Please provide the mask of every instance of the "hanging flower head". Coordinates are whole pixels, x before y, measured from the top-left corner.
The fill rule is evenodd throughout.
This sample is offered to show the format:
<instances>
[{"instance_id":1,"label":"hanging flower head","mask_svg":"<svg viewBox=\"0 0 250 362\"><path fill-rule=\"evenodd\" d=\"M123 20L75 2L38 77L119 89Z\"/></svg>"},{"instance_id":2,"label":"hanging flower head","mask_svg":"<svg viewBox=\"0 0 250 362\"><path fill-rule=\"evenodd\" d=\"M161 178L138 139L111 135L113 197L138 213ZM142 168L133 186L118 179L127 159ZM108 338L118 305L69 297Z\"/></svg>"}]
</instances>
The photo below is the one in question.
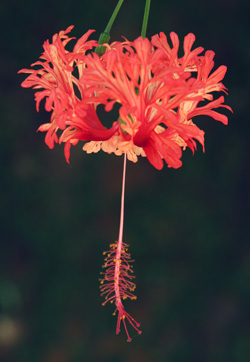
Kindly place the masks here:
<instances>
[{"instance_id":1,"label":"hanging flower head","mask_svg":"<svg viewBox=\"0 0 250 362\"><path fill-rule=\"evenodd\" d=\"M170 167L177 168L181 166L182 151L189 147L194 153L197 141L204 147L204 132L194 123L196 115L207 115L227 125L228 120L226 116L218 112L217 108L223 107L232 110L224 104L224 96L214 99L212 93L226 90L221 82L226 72L226 66L221 66L212 73L214 52L208 51L202 56L203 48L199 47L191 50L196 37L190 33L185 37L183 45L184 55L179 58L179 38L173 31L170 35L172 45L169 45L166 35L162 33L154 36L150 40L142 36L132 41L114 42L110 44L101 42L101 46L97 52L92 51L99 45L95 40L89 40L92 30L83 35L75 44L72 51L67 50L68 45L73 39L68 36L73 26L54 35L51 44L48 40L43 44L44 51L38 62L32 64L32 69L24 69L19 72L30 74L22 84L23 87L33 87L36 91L35 96L37 112L41 102L45 100L45 110L51 113L50 122L42 124L38 130L46 133L45 142L52 149L55 143L64 143L65 158L69 163L70 147L81 141L85 142L82 149L89 153L101 151L124 156L123 179L119 236L117 242L110 244L110 251L104 252L106 256L101 281L101 295L105 297L104 305L108 302L115 303L117 315L116 331L118 334L123 323L129 342L131 339L126 322L140 334L140 324L124 310L123 299L136 299L134 294L133 271L127 245L123 241L124 200L126 159L137 162L138 156L147 157L148 161L157 169L163 169L164 162ZM97 115L98 106L104 106L106 112L110 112L115 104L119 104L119 114L112 122L112 127L108 128L103 125ZM149 0L147 0L145 13L149 12ZM142 34L146 33L144 20ZM123 0L119 0L118 9Z\"/></svg>"}]
</instances>

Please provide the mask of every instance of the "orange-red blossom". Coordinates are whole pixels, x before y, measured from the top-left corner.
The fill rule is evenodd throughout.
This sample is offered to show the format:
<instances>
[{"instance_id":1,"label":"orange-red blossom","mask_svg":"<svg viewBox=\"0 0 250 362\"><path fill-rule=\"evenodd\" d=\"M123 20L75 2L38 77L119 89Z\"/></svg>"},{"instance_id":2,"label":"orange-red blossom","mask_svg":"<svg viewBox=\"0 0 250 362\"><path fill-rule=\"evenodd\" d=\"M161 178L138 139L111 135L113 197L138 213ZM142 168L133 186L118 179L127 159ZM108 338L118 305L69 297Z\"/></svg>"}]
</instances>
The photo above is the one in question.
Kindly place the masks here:
<instances>
[{"instance_id":1,"label":"orange-red blossom","mask_svg":"<svg viewBox=\"0 0 250 362\"><path fill-rule=\"evenodd\" d=\"M111 245L105 260L103 276L101 280L101 294L106 297L104 303L114 302L118 318L116 332L119 333L122 321L129 341L131 340L127 327L126 320L140 334L139 324L124 310L123 299L136 299L133 293L135 285L132 281L133 277L130 256L122 239L124 204L124 194L126 159L136 162L139 155L146 157L156 169L162 169L164 160L169 167L177 168L181 166L182 150L188 147L194 152L198 140L204 148L204 132L194 124L194 117L198 115L207 115L227 125L228 118L215 110L220 107L231 108L223 104L224 96L213 99L213 92L225 91L225 87L221 82L226 72L226 66L221 66L212 73L214 52L208 51L202 56L203 48L191 49L196 37L190 33L185 37L183 47L184 55L178 58L179 40L175 32L170 34L172 46L170 46L164 33L153 36L151 40L140 37L131 42L127 40L103 45L107 49L101 57L92 50L99 45L96 41L87 39L94 30L90 30L75 43L72 51L66 50L66 46L74 38L69 38L67 34L72 30L72 26L54 35L50 44L48 40L43 44L44 51L38 62L32 64L33 69L24 69L19 72L30 74L22 84L23 87L32 87L37 90L35 94L36 105L38 111L41 100L45 100L45 110L51 113L51 121L40 126L37 130L46 132L45 141L50 148L54 148L54 143L65 143L65 158L69 163L70 147L84 140L83 150L88 153L101 151L118 155L125 154L124 163L120 229L118 241ZM101 105L105 107L106 112L110 112L115 104L119 105L119 116L112 120L112 127L108 128L103 125L97 115L97 108Z\"/></svg>"},{"instance_id":2,"label":"orange-red blossom","mask_svg":"<svg viewBox=\"0 0 250 362\"><path fill-rule=\"evenodd\" d=\"M207 115L227 125L227 117L215 110L220 107L231 108L223 104L224 96L213 99L213 92L225 91L225 87L221 82L226 72L226 66L221 66L212 73L214 52L208 50L202 56L203 48L199 47L191 50L196 37L190 33L185 37L183 47L184 53L183 57L178 58L179 38L173 31L170 35L172 46L170 46L165 34L154 35L151 40L140 37L131 42L127 40L104 45L107 51L100 57L92 51L98 45L96 41L87 39L94 30L90 30L75 43L72 51L66 50L66 46L74 38L69 38L67 34L72 30L72 26L54 35L50 44L48 40L43 44L44 51L38 62L32 64L33 69L24 69L19 72L30 73L21 86L36 88L35 98L38 111L41 100L45 99L45 110L51 113L50 123L41 124L38 131L46 131L45 143L52 149L55 143L65 143L65 158L69 162L70 146L84 140L83 150L89 153L101 150L118 155L126 153L128 159L136 163L139 155L146 157L155 168L162 169L164 159L168 167L177 168L181 166L182 150L188 147L194 152L198 140L204 148L204 132L194 124L194 117L198 115ZM113 126L108 129L101 122L96 113L98 105L104 105L106 112L110 112L116 102L120 105L118 118L113 120Z\"/></svg>"}]
</instances>

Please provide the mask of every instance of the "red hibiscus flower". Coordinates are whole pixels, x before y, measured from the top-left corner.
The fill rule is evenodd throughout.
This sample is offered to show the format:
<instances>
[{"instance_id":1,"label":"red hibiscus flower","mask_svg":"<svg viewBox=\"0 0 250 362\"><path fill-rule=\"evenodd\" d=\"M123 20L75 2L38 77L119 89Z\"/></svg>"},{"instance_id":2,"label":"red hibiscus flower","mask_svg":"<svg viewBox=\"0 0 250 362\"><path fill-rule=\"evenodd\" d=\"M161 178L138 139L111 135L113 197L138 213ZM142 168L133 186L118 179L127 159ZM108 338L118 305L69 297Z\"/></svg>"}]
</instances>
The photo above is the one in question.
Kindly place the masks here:
<instances>
[{"instance_id":1,"label":"red hibiscus flower","mask_svg":"<svg viewBox=\"0 0 250 362\"><path fill-rule=\"evenodd\" d=\"M226 66L221 66L212 73L214 52L208 51L202 56L203 48L199 47L191 50L196 37L191 33L185 37L183 45L184 55L179 58L179 38L174 32L170 34L172 46L169 45L166 35L161 33L152 37L151 42L148 38L139 37L132 42L127 40L110 44L103 44L98 56L92 49L99 45L96 41L87 39L94 30L90 30L77 41L71 52L65 48L72 39L67 36L73 26L53 36L51 44L48 40L43 44L44 51L39 61L31 65L33 69L24 69L19 72L30 74L21 86L37 89L35 96L37 112L41 102L45 100L45 110L51 113L50 122L41 125L37 130L46 132L45 142L52 149L55 143L64 143L65 159L69 162L71 144L75 145L80 141L85 142L83 149L88 153L102 151L119 155L124 154L124 162L121 207L120 228L118 241L112 244L105 260L103 276L101 280L101 293L105 298L104 306L107 302L115 303L118 318L116 332L119 333L122 321L129 341L131 341L127 328L126 321L140 334L139 325L124 309L123 300L128 298L135 299L131 260L127 244L123 243L124 198L126 159L137 162L139 156L147 157L148 161L157 169L163 169L164 162L170 167L177 168L181 166L182 151L189 147L194 153L197 141L204 147L204 132L194 122L195 116L202 115L209 116L227 125L227 116L216 111L222 107L232 110L225 105L223 95L214 100L213 92L227 91L221 82L226 72ZM112 127L108 128L103 125L97 115L97 107L103 105L106 112L110 112L115 104L119 104L119 114L112 121Z\"/></svg>"}]
</instances>

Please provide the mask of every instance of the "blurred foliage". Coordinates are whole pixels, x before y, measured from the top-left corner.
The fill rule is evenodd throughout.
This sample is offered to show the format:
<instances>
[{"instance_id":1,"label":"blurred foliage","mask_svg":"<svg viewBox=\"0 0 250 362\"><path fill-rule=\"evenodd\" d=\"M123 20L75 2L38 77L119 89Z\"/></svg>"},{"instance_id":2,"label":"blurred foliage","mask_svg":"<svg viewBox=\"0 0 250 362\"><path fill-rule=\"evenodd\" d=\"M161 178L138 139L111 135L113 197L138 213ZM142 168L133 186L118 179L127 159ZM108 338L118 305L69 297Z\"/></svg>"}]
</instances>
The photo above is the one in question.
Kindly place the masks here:
<instances>
[{"instance_id":1,"label":"blurred foliage","mask_svg":"<svg viewBox=\"0 0 250 362\"><path fill-rule=\"evenodd\" d=\"M206 154L200 148L193 158L188 150L183 156L183 167L177 170L168 169L158 172L145 160L128 165L126 195L124 241L130 244L130 251L136 260L135 267L138 300L127 304L127 309L141 324L143 334L127 344L124 330L119 336L115 335L115 320L111 306L102 307L98 283L103 257L102 253L118 236L122 162L121 158L104 154L85 155L80 146L73 149L70 166L66 164L61 146L49 151L44 142L44 135L35 132L39 125L50 118L46 112L36 113L32 90L21 89L20 84L24 76L16 74L19 69L26 68L40 56L43 42L71 24L76 25L73 34L78 37L89 28L96 29L96 39L103 30L116 4L115 0L60 2L56 0L35 3L25 0L21 2L11 0L1 7L2 34L0 64L1 88L1 171L0 316L0 362L126 362L248 362L250 357L249 310L250 306L249 179L249 88L250 40L249 17L250 3L244 0L176 1L152 1L148 32L148 37L160 31L176 31L182 39L189 31L197 35L196 45L216 51L215 66L223 64L229 66L224 84L230 90L226 103L232 106L234 112L227 127L205 117L200 117L199 124L206 132ZM144 5L143 1L125 1L112 30L111 41L124 36L131 40L140 34Z\"/></svg>"}]
</instances>

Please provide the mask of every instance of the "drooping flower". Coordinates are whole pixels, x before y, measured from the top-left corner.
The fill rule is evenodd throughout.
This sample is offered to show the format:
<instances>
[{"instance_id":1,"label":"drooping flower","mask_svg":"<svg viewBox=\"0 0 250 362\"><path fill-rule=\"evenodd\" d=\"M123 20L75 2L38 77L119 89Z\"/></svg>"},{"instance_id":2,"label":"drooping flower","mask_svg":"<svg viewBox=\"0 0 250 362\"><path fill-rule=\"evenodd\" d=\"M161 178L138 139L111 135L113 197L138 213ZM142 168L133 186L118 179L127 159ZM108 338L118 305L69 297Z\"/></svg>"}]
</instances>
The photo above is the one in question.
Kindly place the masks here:
<instances>
[{"instance_id":1,"label":"drooping flower","mask_svg":"<svg viewBox=\"0 0 250 362\"><path fill-rule=\"evenodd\" d=\"M126 158L136 163L139 156L146 157L156 169L162 169L165 160L168 167L179 168L182 164L181 159L182 151L189 147L194 153L197 141L204 147L204 132L193 122L196 115L207 115L227 125L228 120L226 116L218 112L217 108L223 107L232 110L225 105L223 95L214 100L213 92L227 91L221 82L226 72L226 66L221 66L212 73L214 52L208 51L202 56L203 48L191 49L196 37L190 33L185 37L183 45L184 55L179 57L179 38L173 31L170 35L172 43L171 47L164 32L154 36L150 39L139 37L131 42L127 40L110 44L102 44L102 49L107 49L96 54L92 49L98 46L97 41L87 39L94 30L90 30L77 41L71 52L65 48L73 39L66 35L72 30L72 26L54 35L50 44L48 40L43 44L44 51L38 62L32 64L32 69L24 69L19 72L30 74L21 86L37 89L35 96L37 112L41 102L45 100L45 110L51 113L50 122L40 126L38 130L46 133L45 142L52 149L55 143L64 143L65 159L69 162L71 146L84 141L83 150L89 153L102 151L119 155L124 154L123 182L122 191L120 227L118 242L111 244L104 265L105 271L101 280L101 293L105 298L104 306L107 302L115 303L117 315L116 333L119 333L122 321L129 341L131 340L127 327L126 321L140 334L139 325L124 309L123 299L136 299L133 293L134 287L130 255L127 251L128 246L123 241L124 196L125 182ZM119 104L119 114L112 122L112 128L106 128L97 115L97 106L104 106L106 112L110 112L115 104Z\"/></svg>"}]
</instances>

